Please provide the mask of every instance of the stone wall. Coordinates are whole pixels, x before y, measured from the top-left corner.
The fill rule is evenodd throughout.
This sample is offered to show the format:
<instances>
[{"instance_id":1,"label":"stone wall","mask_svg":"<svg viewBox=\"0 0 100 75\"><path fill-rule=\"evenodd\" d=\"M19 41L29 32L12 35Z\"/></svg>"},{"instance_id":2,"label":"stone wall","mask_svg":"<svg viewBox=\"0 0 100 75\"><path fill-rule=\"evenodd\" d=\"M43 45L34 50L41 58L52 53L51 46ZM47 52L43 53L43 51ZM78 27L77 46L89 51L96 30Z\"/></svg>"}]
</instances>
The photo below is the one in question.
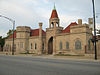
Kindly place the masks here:
<instances>
[{"instance_id":1,"label":"stone wall","mask_svg":"<svg viewBox=\"0 0 100 75\"><path fill-rule=\"evenodd\" d=\"M62 53L60 52L67 54L79 54L84 55L85 53L85 49L86 51L85 46L89 45L88 44L88 41L91 36L92 38L92 36L91 32L87 31L89 30L89 27L86 25L76 25L78 26L73 26L70 28L71 30L70 29L71 33L62 33L57 35L56 38L56 52L58 53ZM80 50L76 50L75 47L75 42L78 40L82 41L81 42L81 49ZM69 48L67 51L66 46L66 42L69 42ZM62 50L60 50L60 42L62 42Z\"/></svg>"}]
</instances>

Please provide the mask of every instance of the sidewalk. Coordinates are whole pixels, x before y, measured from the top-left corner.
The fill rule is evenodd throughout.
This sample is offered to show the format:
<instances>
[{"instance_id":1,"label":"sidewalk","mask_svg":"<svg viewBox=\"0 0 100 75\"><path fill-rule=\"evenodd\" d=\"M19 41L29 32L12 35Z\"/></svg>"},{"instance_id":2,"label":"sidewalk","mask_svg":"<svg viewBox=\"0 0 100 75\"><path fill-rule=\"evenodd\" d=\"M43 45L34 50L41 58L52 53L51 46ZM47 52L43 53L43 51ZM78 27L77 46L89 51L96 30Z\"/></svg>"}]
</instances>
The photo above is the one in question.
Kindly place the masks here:
<instances>
[{"instance_id":1,"label":"sidewalk","mask_svg":"<svg viewBox=\"0 0 100 75\"><path fill-rule=\"evenodd\" d=\"M32 57L40 58L49 59L57 59L70 60L82 60L91 61L100 61L100 58L99 58L96 60L94 58L94 57L81 56L60 56L48 55L39 55L27 54L20 54L15 56L19 56Z\"/></svg>"},{"instance_id":2,"label":"sidewalk","mask_svg":"<svg viewBox=\"0 0 100 75\"><path fill-rule=\"evenodd\" d=\"M82 60L91 61L100 61L100 55L99 58L96 60L95 60L93 55L92 57L90 56L61 56L47 55L42 55L28 54L19 54L17 55L13 55L15 56L19 56L32 57L40 58L49 59L57 59L70 60ZM7 55L3 53L4 54L0 53L0 55ZM10 55L8 54L8 56L12 56Z\"/></svg>"}]
</instances>

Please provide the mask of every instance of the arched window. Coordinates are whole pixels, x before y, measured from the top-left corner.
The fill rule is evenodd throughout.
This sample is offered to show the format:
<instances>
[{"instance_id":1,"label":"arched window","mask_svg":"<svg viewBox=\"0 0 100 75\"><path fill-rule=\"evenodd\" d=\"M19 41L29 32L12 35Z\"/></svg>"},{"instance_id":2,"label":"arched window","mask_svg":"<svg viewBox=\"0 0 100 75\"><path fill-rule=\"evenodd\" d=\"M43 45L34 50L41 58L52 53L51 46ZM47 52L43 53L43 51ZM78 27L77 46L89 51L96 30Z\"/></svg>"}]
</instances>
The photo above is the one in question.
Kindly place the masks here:
<instances>
[{"instance_id":1,"label":"arched window","mask_svg":"<svg viewBox=\"0 0 100 75\"><path fill-rule=\"evenodd\" d=\"M88 50L91 50L90 40L88 40Z\"/></svg>"},{"instance_id":2,"label":"arched window","mask_svg":"<svg viewBox=\"0 0 100 75\"><path fill-rule=\"evenodd\" d=\"M42 50L44 50L44 43L42 43Z\"/></svg>"},{"instance_id":3,"label":"arched window","mask_svg":"<svg viewBox=\"0 0 100 75\"><path fill-rule=\"evenodd\" d=\"M33 49L32 44L31 42L31 49Z\"/></svg>"},{"instance_id":4,"label":"arched window","mask_svg":"<svg viewBox=\"0 0 100 75\"><path fill-rule=\"evenodd\" d=\"M35 51L37 48L37 44L35 42Z\"/></svg>"},{"instance_id":5,"label":"arched window","mask_svg":"<svg viewBox=\"0 0 100 75\"><path fill-rule=\"evenodd\" d=\"M60 42L60 50L62 50L62 42Z\"/></svg>"},{"instance_id":6,"label":"arched window","mask_svg":"<svg viewBox=\"0 0 100 75\"><path fill-rule=\"evenodd\" d=\"M19 42L17 42L17 46L19 49Z\"/></svg>"},{"instance_id":7,"label":"arched window","mask_svg":"<svg viewBox=\"0 0 100 75\"><path fill-rule=\"evenodd\" d=\"M66 42L66 49L69 49L69 42Z\"/></svg>"},{"instance_id":8,"label":"arched window","mask_svg":"<svg viewBox=\"0 0 100 75\"><path fill-rule=\"evenodd\" d=\"M79 40L78 39L75 43L75 48L76 50L80 50L81 48L81 41Z\"/></svg>"},{"instance_id":9,"label":"arched window","mask_svg":"<svg viewBox=\"0 0 100 75\"><path fill-rule=\"evenodd\" d=\"M23 42L21 42L21 48L23 48Z\"/></svg>"}]
</instances>

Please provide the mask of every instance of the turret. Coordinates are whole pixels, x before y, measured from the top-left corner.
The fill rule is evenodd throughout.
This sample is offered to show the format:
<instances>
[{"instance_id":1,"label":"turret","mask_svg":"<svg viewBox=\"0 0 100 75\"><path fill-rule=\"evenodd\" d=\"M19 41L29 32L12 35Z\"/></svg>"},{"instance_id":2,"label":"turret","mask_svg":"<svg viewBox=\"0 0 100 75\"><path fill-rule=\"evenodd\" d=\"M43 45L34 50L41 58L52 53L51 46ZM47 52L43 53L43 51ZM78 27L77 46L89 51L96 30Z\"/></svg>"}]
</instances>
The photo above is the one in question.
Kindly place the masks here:
<instances>
[{"instance_id":1,"label":"turret","mask_svg":"<svg viewBox=\"0 0 100 75\"><path fill-rule=\"evenodd\" d=\"M30 27L26 26L18 26L16 29L16 38L29 38L30 36Z\"/></svg>"},{"instance_id":2,"label":"turret","mask_svg":"<svg viewBox=\"0 0 100 75\"><path fill-rule=\"evenodd\" d=\"M52 11L51 18L50 16L49 23L49 28L53 27L53 28L57 26L57 24L59 28L59 19L56 9L55 5L54 4L54 9ZM55 25L55 26L54 27L54 25Z\"/></svg>"}]
</instances>

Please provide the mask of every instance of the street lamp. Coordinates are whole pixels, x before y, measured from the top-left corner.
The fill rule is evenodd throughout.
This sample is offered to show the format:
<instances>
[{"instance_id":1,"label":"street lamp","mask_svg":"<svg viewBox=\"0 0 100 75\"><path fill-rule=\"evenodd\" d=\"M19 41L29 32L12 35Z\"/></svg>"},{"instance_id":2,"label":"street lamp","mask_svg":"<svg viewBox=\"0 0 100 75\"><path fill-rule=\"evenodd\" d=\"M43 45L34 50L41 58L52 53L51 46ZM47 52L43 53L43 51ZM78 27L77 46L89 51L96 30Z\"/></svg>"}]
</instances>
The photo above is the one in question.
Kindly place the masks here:
<instances>
[{"instance_id":1,"label":"street lamp","mask_svg":"<svg viewBox=\"0 0 100 75\"><path fill-rule=\"evenodd\" d=\"M97 60L97 56L96 43L96 32L95 19L95 11L94 0L92 0L93 6L93 15L94 27L94 39L95 51L95 60Z\"/></svg>"},{"instance_id":2,"label":"street lamp","mask_svg":"<svg viewBox=\"0 0 100 75\"><path fill-rule=\"evenodd\" d=\"M6 18L7 19L13 23L13 42L12 51L12 55L14 55L14 30L15 24L15 20L12 20L12 19L2 15L0 15L0 17Z\"/></svg>"}]
</instances>

